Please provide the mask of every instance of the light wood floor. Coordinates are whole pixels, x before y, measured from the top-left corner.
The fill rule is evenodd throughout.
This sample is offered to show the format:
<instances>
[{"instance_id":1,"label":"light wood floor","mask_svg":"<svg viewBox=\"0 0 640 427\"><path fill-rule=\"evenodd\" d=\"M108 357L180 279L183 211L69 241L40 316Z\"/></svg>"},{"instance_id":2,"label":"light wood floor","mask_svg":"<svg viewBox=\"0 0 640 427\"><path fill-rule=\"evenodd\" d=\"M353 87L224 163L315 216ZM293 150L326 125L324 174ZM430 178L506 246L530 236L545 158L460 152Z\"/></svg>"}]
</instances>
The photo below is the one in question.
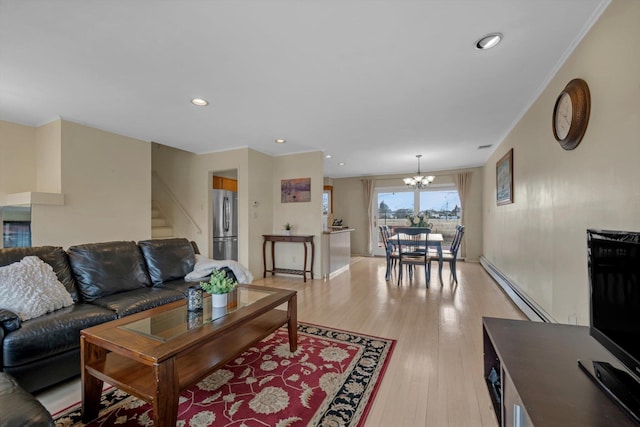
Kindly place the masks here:
<instances>
[{"instance_id":1,"label":"light wood floor","mask_svg":"<svg viewBox=\"0 0 640 427\"><path fill-rule=\"evenodd\" d=\"M403 285L397 287L395 273L389 282L384 280L385 264L384 258L355 258L349 271L329 280L309 280L304 284L301 277L275 276L255 280L254 284L294 289L298 291L298 320L398 340L395 350L366 422L367 426L496 427L497 423L483 378L482 365L482 316L525 319L523 315L510 301L479 264L458 262L458 286L449 279L449 271L446 265L443 274L444 284L440 284L436 274L427 290L421 270L411 281L405 276ZM75 381L56 391L38 396L48 409L53 412L79 399L79 383Z\"/></svg>"}]
</instances>

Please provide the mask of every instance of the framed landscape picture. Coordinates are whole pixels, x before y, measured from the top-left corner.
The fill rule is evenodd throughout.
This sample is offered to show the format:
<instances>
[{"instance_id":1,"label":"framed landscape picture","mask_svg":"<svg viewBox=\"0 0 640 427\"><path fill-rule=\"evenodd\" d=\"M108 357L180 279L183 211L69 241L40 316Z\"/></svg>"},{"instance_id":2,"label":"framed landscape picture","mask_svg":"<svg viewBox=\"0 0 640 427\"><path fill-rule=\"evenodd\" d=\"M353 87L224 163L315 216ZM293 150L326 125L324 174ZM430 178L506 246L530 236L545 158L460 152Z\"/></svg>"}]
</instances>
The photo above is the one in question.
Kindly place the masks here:
<instances>
[{"instance_id":1,"label":"framed landscape picture","mask_svg":"<svg viewBox=\"0 0 640 427\"><path fill-rule=\"evenodd\" d=\"M513 203L514 198L513 195L513 149L511 149L496 163L496 197L497 205L501 205Z\"/></svg>"},{"instance_id":2,"label":"framed landscape picture","mask_svg":"<svg viewBox=\"0 0 640 427\"><path fill-rule=\"evenodd\" d=\"M287 179L281 180L281 203L304 202L309 202L311 199L311 178L299 178L297 179Z\"/></svg>"}]
</instances>

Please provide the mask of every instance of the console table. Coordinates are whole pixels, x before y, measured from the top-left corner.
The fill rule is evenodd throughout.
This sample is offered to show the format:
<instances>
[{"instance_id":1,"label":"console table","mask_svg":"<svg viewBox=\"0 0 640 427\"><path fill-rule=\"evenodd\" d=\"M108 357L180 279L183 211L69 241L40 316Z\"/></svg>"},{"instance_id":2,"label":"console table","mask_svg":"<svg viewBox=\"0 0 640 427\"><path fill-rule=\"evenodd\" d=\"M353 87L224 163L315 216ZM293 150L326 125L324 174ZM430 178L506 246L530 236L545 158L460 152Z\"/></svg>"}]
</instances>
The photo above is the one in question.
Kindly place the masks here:
<instances>
[{"instance_id":1,"label":"console table","mask_svg":"<svg viewBox=\"0 0 640 427\"><path fill-rule=\"evenodd\" d=\"M490 318L484 317L483 321L484 373L499 426L529 427L534 426L543 427L552 426L573 427L636 426L635 422L620 408L578 367L577 360L601 360L620 365L603 347L589 335L589 328L581 326Z\"/></svg>"},{"instance_id":2,"label":"console table","mask_svg":"<svg viewBox=\"0 0 640 427\"><path fill-rule=\"evenodd\" d=\"M278 235L263 235L264 240L263 245L263 260L264 270L263 279L269 272L273 275L277 273L302 275L305 283L306 281L306 274L310 272L310 276L313 280L313 266L315 254L314 235ZM275 242L302 243L304 247L303 269L298 269L276 268L275 263ZM271 269L267 270L266 246L269 241L271 244ZM311 252L310 269L307 268L308 250L308 243L310 244Z\"/></svg>"}]
</instances>

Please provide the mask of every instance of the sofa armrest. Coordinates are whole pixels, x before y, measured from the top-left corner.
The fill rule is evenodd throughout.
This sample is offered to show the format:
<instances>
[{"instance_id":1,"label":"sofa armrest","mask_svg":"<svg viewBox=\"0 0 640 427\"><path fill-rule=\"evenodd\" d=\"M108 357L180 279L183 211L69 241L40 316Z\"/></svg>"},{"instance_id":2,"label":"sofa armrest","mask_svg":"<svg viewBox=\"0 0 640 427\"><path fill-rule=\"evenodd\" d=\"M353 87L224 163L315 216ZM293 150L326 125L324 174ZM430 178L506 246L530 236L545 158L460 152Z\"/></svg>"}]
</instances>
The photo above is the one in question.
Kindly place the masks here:
<instances>
[{"instance_id":1,"label":"sofa armrest","mask_svg":"<svg viewBox=\"0 0 640 427\"><path fill-rule=\"evenodd\" d=\"M2 415L0 419L0 425L4 427L54 427L55 425L51 415L41 403L36 398L21 387L17 382L15 378L3 372L0 372L0 406L2 409Z\"/></svg>"},{"instance_id":2,"label":"sofa armrest","mask_svg":"<svg viewBox=\"0 0 640 427\"><path fill-rule=\"evenodd\" d=\"M0 325L4 331L8 332L16 330L20 328L21 324L21 320L19 315L9 310L5 309L0 309Z\"/></svg>"}]
</instances>

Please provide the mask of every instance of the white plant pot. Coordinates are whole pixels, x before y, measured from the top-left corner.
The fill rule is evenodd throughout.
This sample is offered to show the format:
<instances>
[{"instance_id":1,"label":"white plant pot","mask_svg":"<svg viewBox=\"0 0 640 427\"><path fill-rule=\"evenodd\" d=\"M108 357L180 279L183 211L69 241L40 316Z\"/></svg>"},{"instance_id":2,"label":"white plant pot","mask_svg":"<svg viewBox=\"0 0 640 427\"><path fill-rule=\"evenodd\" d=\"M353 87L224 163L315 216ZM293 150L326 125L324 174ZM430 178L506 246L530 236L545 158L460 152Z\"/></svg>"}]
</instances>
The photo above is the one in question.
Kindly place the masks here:
<instances>
[{"instance_id":1,"label":"white plant pot","mask_svg":"<svg viewBox=\"0 0 640 427\"><path fill-rule=\"evenodd\" d=\"M284 230L285 235L290 236L291 234L291 230Z\"/></svg>"},{"instance_id":2,"label":"white plant pot","mask_svg":"<svg viewBox=\"0 0 640 427\"><path fill-rule=\"evenodd\" d=\"M213 308L217 308L226 307L227 305L227 295L226 293L224 294L212 294L211 296L212 306Z\"/></svg>"}]
</instances>

